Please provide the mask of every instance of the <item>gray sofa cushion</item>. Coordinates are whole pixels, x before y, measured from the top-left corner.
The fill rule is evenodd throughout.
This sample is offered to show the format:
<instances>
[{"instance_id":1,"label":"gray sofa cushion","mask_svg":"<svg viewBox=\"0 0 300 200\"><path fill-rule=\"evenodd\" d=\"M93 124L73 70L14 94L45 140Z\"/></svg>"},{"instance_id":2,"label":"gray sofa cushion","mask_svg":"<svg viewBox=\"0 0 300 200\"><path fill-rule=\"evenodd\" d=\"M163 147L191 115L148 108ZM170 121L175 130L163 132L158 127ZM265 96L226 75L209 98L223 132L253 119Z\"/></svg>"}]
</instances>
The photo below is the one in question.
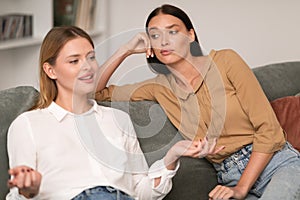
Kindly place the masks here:
<instances>
[{"instance_id":1,"label":"gray sofa cushion","mask_svg":"<svg viewBox=\"0 0 300 200\"><path fill-rule=\"evenodd\" d=\"M272 64L255 68L253 70L265 93L269 100L270 101L274 100L281 97L288 96L292 96L300 92L300 87L300 62L286 62L280 63Z\"/></svg>"},{"instance_id":2,"label":"gray sofa cushion","mask_svg":"<svg viewBox=\"0 0 300 200\"><path fill-rule=\"evenodd\" d=\"M0 189L0 199L5 199L5 195L8 191L7 186L7 181L9 177L7 172L8 168L7 150L6 145L7 147L7 131L11 123L18 115L32 107L34 103L37 98L38 92L33 87L27 86L21 86L19 87L13 88L1 91L0 92L0 148Z\"/></svg>"}]
</instances>

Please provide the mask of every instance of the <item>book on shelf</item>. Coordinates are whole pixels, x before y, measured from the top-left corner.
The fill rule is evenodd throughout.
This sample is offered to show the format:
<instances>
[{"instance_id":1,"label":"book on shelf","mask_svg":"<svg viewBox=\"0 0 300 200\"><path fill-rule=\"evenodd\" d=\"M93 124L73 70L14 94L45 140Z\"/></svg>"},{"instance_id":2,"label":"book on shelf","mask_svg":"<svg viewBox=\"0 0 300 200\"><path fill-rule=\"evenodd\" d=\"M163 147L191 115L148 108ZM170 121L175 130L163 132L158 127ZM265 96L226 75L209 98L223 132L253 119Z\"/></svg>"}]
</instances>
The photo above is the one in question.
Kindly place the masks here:
<instances>
[{"instance_id":1,"label":"book on shelf","mask_svg":"<svg viewBox=\"0 0 300 200\"><path fill-rule=\"evenodd\" d=\"M5 15L1 15L0 18L0 41L23 38L32 36L33 28L33 17L32 15L24 14L9 14Z\"/></svg>"},{"instance_id":2,"label":"book on shelf","mask_svg":"<svg viewBox=\"0 0 300 200\"><path fill-rule=\"evenodd\" d=\"M77 26L87 31L93 29L94 27L95 9L97 0L54 0L54 5L53 9L54 13L53 12L54 18L54 26L58 26L71 25Z\"/></svg>"}]
</instances>

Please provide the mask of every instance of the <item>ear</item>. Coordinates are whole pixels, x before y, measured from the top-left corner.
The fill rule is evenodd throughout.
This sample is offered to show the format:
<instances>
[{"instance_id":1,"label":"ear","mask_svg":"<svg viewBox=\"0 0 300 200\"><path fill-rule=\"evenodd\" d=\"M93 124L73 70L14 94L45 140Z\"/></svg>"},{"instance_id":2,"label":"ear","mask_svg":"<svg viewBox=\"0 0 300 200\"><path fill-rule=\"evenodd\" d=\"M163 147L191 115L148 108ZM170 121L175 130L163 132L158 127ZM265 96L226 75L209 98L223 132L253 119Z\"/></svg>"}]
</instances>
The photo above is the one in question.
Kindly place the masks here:
<instances>
[{"instance_id":1,"label":"ear","mask_svg":"<svg viewBox=\"0 0 300 200\"><path fill-rule=\"evenodd\" d=\"M43 64L43 69L44 71L50 79L55 79L57 78L56 75L54 68L54 67L47 62Z\"/></svg>"},{"instance_id":2,"label":"ear","mask_svg":"<svg viewBox=\"0 0 300 200\"><path fill-rule=\"evenodd\" d=\"M190 41L191 42L195 41L195 33L194 29L190 29L189 31L189 35Z\"/></svg>"}]
</instances>

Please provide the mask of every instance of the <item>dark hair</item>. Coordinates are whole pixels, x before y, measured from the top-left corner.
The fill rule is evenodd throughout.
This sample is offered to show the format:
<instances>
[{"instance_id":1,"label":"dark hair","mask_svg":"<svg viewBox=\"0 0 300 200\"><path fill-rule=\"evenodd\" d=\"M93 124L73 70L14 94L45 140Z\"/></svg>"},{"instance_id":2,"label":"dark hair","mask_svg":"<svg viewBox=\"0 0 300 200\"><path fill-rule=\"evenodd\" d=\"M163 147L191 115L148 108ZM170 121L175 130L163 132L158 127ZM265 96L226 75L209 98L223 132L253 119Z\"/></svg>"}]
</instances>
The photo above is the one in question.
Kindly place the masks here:
<instances>
[{"instance_id":1,"label":"dark hair","mask_svg":"<svg viewBox=\"0 0 300 200\"><path fill-rule=\"evenodd\" d=\"M145 26L147 34L149 34L148 31L148 26L151 19L156 16L160 14L166 14L171 15L181 20L185 25L187 29L188 30L193 29L195 33L195 39L190 45L191 54L194 56L201 56L203 55L195 30L191 21L187 14L182 10L179 8L172 5L166 4L163 5L159 7L158 7L151 12L147 19ZM150 57L146 59L150 68L156 72L162 74L166 74L170 73L170 72L164 64L158 60L156 56L154 54L154 57Z\"/></svg>"}]
</instances>

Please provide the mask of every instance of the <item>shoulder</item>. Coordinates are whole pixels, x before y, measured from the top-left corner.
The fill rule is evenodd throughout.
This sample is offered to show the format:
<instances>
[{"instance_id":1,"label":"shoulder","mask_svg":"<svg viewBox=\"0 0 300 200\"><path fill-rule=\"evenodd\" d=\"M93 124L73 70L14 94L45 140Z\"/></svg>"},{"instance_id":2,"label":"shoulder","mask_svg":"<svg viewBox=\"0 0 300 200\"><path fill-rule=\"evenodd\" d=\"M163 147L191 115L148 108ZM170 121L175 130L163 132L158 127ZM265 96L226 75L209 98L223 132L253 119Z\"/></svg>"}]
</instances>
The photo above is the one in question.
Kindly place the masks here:
<instances>
[{"instance_id":1,"label":"shoulder","mask_svg":"<svg viewBox=\"0 0 300 200\"><path fill-rule=\"evenodd\" d=\"M30 129L32 122L35 122L36 120L37 119L41 119L39 118L43 115L39 114L42 112L40 109L38 110L27 111L22 113L15 118L10 125L8 130L8 134L10 135L15 132L25 132Z\"/></svg>"},{"instance_id":2,"label":"shoulder","mask_svg":"<svg viewBox=\"0 0 300 200\"><path fill-rule=\"evenodd\" d=\"M218 59L223 58L221 59L227 58L227 59L229 58L240 57L238 53L235 50L231 49L223 49L219 50L211 50L210 54L209 54L212 58L216 58Z\"/></svg>"},{"instance_id":3,"label":"shoulder","mask_svg":"<svg viewBox=\"0 0 300 200\"><path fill-rule=\"evenodd\" d=\"M26 111L22 113L15 118L12 123L13 124L24 121L28 121L35 118L36 117L40 117L42 112L44 112L40 109L35 110L27 111Z\"/></svg>"},{"instance_id":4,"label":"shoulder","mask_svg":"<svg viewBox=\"0 0 300 200\"><path fill-rule=\"evenodd\" d=\"M223 49L217 51L213 50L210 52L210 56L212 60L217 66L219 69L223 69L226 71L239 70L241 67L244 68L243 66L247 67L248 69L248 66L244 60L235 50L231 49Z\"/></svg>"}]
</instances>

